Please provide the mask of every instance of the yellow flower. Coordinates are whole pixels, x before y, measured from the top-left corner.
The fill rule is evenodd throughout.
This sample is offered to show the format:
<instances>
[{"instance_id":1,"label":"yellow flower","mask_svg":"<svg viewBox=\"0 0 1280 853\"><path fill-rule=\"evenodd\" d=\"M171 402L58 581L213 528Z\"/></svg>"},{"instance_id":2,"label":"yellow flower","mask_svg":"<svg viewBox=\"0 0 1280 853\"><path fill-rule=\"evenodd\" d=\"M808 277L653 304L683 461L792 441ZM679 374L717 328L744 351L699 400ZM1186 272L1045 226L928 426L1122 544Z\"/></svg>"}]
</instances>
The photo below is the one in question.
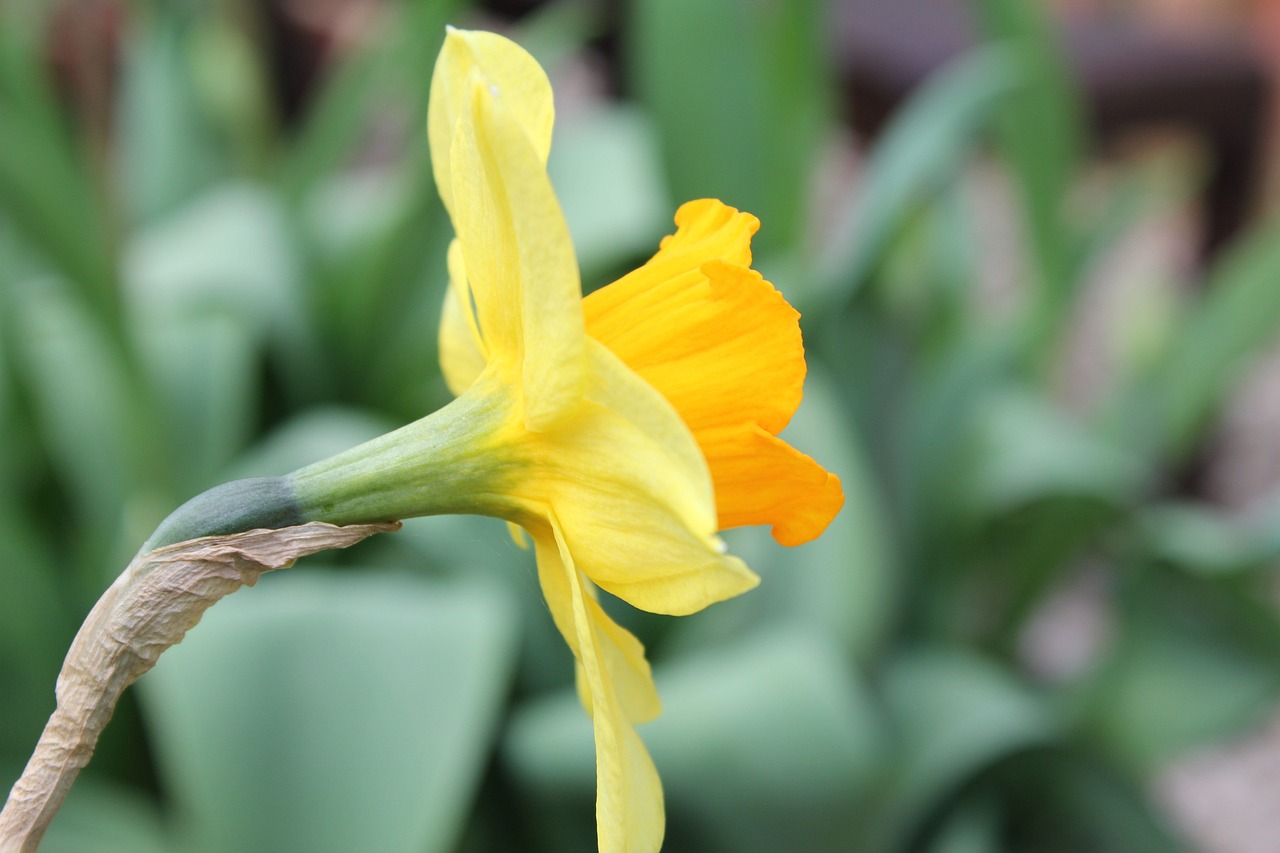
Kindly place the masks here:
<instances>
[{"instance_id":1,"label":"yellow flower","mask_svg":"<svg viewBox=\"0 0 1280 853\"><path fill-rule=\"evenodd\" d=\"M450 30L434 73L428 126L435 179L458 236L449 251L450 284L440 335L442 369L458 399L432 416L288 477L304 518L340 523L443 512L475 512L503 518L529 532L535 547L540 581L553 617L577 659L579 691L594 725L597 760L597 821L601 851L657 851L665 828L659 777L634 725L654 718L661 709L642 646L595 601L596 586L651 613L688 614L753 588L759 580L739 559L726 554L718 529L769 522L780 542L795 545L819 534L843 503L837 479L775 437L799 404L805 369L796 313L749 265L755 219L711 200L689 203L677 213L677 230L645 266L584 300L571 239L545 169L554 118L550 85L538 64L514 43L493 34Z\"/></svg>"}]
</instances>

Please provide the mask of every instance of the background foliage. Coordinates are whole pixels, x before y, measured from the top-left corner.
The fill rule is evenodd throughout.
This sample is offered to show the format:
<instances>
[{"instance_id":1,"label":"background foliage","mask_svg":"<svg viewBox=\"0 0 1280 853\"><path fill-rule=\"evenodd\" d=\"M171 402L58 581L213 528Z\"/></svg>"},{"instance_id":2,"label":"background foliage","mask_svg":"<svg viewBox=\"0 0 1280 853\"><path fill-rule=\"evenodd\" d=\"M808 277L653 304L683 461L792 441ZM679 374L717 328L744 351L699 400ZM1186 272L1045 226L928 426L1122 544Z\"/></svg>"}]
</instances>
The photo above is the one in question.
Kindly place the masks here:
<instances>
[{"instance_id":1,"label":"background foliage","mask_svg":"<svg viewBox=\"0 0 1280 853\"><path fill-rule=\"evenodd\" d=\"M1093 262L1159 195L1136 174L1082 209L1074 197L1086 143L1073 90L1035 4L979 0L987 40L932 79L893 121L834 213L814 202L838 119L822 37L825 4L662 0L608 7L563 0L520 19L511 32L549 67L563 100L551 168L591 287L646 257L681 200L712 194L762 217L756 262L803 311L810 367L805 404L787 436L843 477L849 503L822 540L784 552L762 530L733 533L730 542L765 578L754 593L681 621L616 610L650 648L666 712L644 731L668 791L669 851L1140 851L1180 846L1146 792L1151 773L1188 749L1239 733L1273 708L1280 685L1280 625L1268 593L1280 540L1270 516L1232 517L1176 488L1238 374L1280 325L1280 246L1267 219L1222 255L1190 297L1119 325L1137 344L1089 411L1063 407L1054 375ZM296 98L282 85L272 32L255 3L95 3L108 55L59 51L57 6L0 5L0 721L0 781L15 780L53 704L52 681L77 624L111 578L165 513L191 494L238 475L283 473L433 410L446 400L434 350L449 225L434 194L424 139L427 82L446 22L475 22L475 12L449 0L389 0ZM224 602L127 697L46 844L46 851L583 851L595 849L590 727L573 694L571 662L542 605L528 556L486 519L444 518L410 522L402 533L279 575ZM1025 275L1014 309L983 309L969 166L993 160L1016 189ZM1051 677L1028 664L1024 639L1048 601L1083 576L1099 582L1108 627L1087 663ZM572 98L586 44L607 50L621 98Z\"/></svg>"}]
</instances>

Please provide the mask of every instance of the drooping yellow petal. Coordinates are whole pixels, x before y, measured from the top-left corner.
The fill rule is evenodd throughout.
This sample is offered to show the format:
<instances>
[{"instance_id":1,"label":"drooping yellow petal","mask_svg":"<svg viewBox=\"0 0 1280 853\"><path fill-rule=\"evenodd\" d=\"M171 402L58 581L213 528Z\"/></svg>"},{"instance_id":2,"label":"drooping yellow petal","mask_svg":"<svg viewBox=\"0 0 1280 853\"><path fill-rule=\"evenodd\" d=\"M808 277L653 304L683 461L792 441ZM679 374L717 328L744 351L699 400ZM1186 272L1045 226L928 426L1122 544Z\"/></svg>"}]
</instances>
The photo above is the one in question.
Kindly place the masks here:
<instances>
[{"instance_id":1,"label":"drooping yellow petal","mask_svg":"<svg viewBox=\"0 0 1280 853\"><path fill-rule=\"evenodd\" d=\"M826 471L814 460L755 424L740 425L699 430L698 439L709 461L717 498L720 529L763 524L771 525L774 538L782 545L795 547L819 536L843 504L843 492L838 478Z\"/></svg>"},{"instance_id":2,"label":"drooping yellow petal","mask_svg":"<svg viewBox=\"0 0 1280 853\"><path fill-rule=\"evenodd\" d=\"M665 829L665 815L661 785L653 762L634 728L618 695L619 674L627 672L627 654L616 647L614 630L620 631L585 591L583 579L575 565L575 556L560 534L554 514L549 518L551 537L539 536L536 541L540 581L555 618L577 658L594 730L597 770L597 792L596 811L599 850L603 853L655 853L660 849Z\"/></svg>"},{"instance_id":3,"label":"drooping yellow petal","mask_svg":"<svg viewBox=\"0 0 1280 853\"><path fill-rule=\"evenodd\" d=\"M585 610L597 633L596 653L602 658L623 714L631 723L647 722L657 717L662 708L643 647L633 635L613 621L594 598L589 594L585 596ZM555 624L579 661L582 657L569 578L564 569L559 551L562 541L549 534L537 536L536 543L540 583ZM594 703L585 673L580 672L578 681L583 705L590 714Z\"/></svg>"},{"instance_id":4,"label":"drooping yellow petal","mask_svg":"<svg viewBox=\"0 0 1280 853\"><path fill-rule=\"evenodd\" d=\"M448 249L449 286L442 310L438 340L441 370L447 385L455 396L460 395L475 382L485 367L488 358L484 342L480 334L472 304L472 298L460 246L455 239Z\"/></svg>"},{"instance_id":5,"label":"drooping yellow petal","mask_svg":"<svg viewBox=\"0 0 1280 853\"><path fill-rule=\"evenodd\" d=\"M574 407L581 398L586 370L578 269L567 227L538 152L507 109L503 93L471 69L471 100L459 114L452 145L453 220L477 314L478 326L490 361L521 395L526 426L533 431L544 430Z\"/></svg>"},{"instance_id":6,"label":"drooping yellow petal","mask_svg":"<svg viewBox=\"0 0 1280 853\"><path fill-rule=\"evenodd\" d=\"M553 507L577 565L593 582L636 607L658 613L685 615L755 587L759 580L739 559L726 555L716 532L714 496L702 454L671 405L599 344L589 346L592 383L579 410L554 430L538 437L537 458L543 463L540 475L529 482L526 503L544 502Z\"/></svg>"},{"instance_id":7,"label":"drooping yellow petal","mask_svg":"<svg viewBox=\"0 0 1280 853\"><path fill-rule=\"evenodd\" d=\"M447 210L453 212L452 169L450 160L453 135L470 98L470 82L473 71L478 72L486 82L504 94L515 121L528 138L540 162L545 165L550 148L554 115L552 89L543 70L529 54L509 40L492 33L449 28L437 61L431 83L428 119L428 132L433 170L438 190Z\"/></svg>"}]
</instances>

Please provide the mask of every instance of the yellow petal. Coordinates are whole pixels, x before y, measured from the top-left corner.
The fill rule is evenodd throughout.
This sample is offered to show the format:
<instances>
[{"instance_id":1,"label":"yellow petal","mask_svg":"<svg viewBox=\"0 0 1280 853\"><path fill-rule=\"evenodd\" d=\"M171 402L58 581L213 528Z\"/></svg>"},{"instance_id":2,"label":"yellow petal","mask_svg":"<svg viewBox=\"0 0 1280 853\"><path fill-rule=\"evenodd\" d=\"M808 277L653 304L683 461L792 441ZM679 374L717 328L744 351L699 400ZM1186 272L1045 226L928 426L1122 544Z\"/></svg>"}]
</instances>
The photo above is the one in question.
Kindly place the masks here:
<instances>
[{"instance_id":1,"label":"yellow petal","mask_svg":"<svg viewBox=\"0 0 1280 853\"><path fill-rule=\"evenodd\" d=\"M585 375L585 335L582 328L581 293L576 260L568 231L540 156L508 110L505 97L496 93L473 72L470 103L459 115L452 144L453 219L477 313L479 330L491 362L522 396L525 422L529 429L540 432L572 410L581 398Z\"/></svg>"},{"instance_id":2,"label":"yellow petal","mask_svg":"<svg viewBox=\"0 0 1280 853\"><path fill-rule=\"evenodd\" d=\"M542 437L536 453L543 465L527 486L534 490L525 497L531 503L541 500L554 508L577 565L594 583L641 609L682 616L755 587L759 579L738 559L725 555L723 544L716 536L714 497L706 464L694 440L669 403L599 344L590 343L592 381L583 405L573 417Z\"/></svg>"},{"instance_id":3,"label":"yellow petal","mask_svg":"<svg viewBox=\"0 0 1280 853\"><path fill-rule=\"evenodd\" d=\"M614 300L624 301L633 297L636 291L646 290L654 283L699 270L704 263L715 260L749 268L752 258L749 242L759 227L758 219L713 199L702 199L684 203L675 214L676 232L663 238L658 252L644 265L593 296L602 310Z\"/></svg>"},{"instance_id":4,"label":"yellow petal","mask_svg":"<svg viewBox=\"0 0 1280 853\"><path fill-rule=\"evenodd\" d=\"M648 722L659 715L661 706L642 645L631 633L614 622L591 595L586 595L584 605L596 634L595 652L602 658L623 715L632 723ZM582 660L582 655L573 605L573 591L560 554L561 540L540 535L535 541L542 590L555 623L577 659ZM580 672L579 685L584 707L590 712L594 704L586 674ZM579 585L589 587L580 580Z\"/></svg>"},{"instance_id":5,"label":"yellow petal","mask_svg":"<svg viewBox=\"0 0 1280 853\"><path fill-rule=\"evenodd\" d=\"M677 232L663 241L663 247L647 265L585 298L583 304L588 335L608 348L674 406L696 440L712 474L720 530L748 524L770 524L779 543L798 545L819 535L844 503L838 479L776 437L801 402L806 367L798 313L757 273L736 262L750 259L749 242L757 220L714 201L686 204L677 215Z\"/></svg>"},{"instance_id":6,"label":"yellow petal","mask_svg":"<svg viewBox=\"0 0 1280 853\"><path fill-rule=\"evenodd\" d=\"M509 40L492 33L449 29L432 76L428 120L428 131L432 163L438 190L447 210L453 211L452 175L450 161L452 141L458 120L467 111L472 73L476 72L486 83L503 93L516 122L528 138L540 162L545 165L550 147L554 114L552 90L543 70L529 54Z\"/></svg>"},{"instance_id":7,"label":"yellow petal","mask_svg":"<svg viewBox=\"0 0 1280 853\"><path fill-rule=\"evenodd\" d=\"M551 608L579 663L595 734L597 773L597 795L596 810L600 853L655 853L660 849L666 825L661 785L653 762L625 712L617 691L620 660L626 655L615 650L614 633L601 619L608 619L585 591L583 581L553 515L549 518L553 541L537 536L539 574Z\"/></svg>"},{"instance_id":8,"label":"yellow petal","mask_svg":"<svg viewBox=\"0 0 1280 853\"><path fill-rule=\"evenodd\" d=\"M720 529L727 529L747 525L770 524L775 540L786 546L800 545L820 535L843 505L844 497L839 479L825 470L813 459L755 425L743 425L702 430L698 433L699 442L707 456L716 492Z\"/></svg>"},{"instance_id":9,"label":"yellow petal","mask_svg":"<svg viewBox=\"0 0 1280 853\"><path fill-rule=\"evenodd\" d=\"M461 395L479 377L487 362L487 353L476 322L462 252L458 243L455 239L448 250L449 285L442 311L438 341L441 369L447 385L455 396Z\"/></svg>"},{"instance_id":10,"label":"yellow petal","mask_svg":"<svg viewBox=\"0 0 1280 853\"><path fill-rule=\"evenodd\" d=\"M669 279L649 272L648 265L585 298L583 305L589 335L604 344L673 404L690 429L753 421L775 435L783 429L800 403L806 369L798 312L756 271L718 261L709 261Z\"/></svg>"},{"instance_id":11,"label":"yellow petal","mask_svg":"<svg viewBox=\"0 0 1280 853\"><path fill-rule=\"evenodd\" d=\"M529 549L529 539L522 527L513 522L507 522L508 530L510 536L516 546L523 550Z\"/></svg>"}]
</instances>

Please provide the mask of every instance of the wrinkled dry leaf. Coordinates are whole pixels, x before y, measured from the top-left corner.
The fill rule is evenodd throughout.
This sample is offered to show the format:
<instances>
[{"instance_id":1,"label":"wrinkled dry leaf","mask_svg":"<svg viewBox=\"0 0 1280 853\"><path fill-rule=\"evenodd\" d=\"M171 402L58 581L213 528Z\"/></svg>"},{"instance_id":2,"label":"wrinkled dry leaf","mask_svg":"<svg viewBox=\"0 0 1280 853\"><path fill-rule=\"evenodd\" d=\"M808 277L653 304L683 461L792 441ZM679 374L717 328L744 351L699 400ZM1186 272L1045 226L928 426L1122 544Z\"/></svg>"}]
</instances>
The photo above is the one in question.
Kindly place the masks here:
<instances>
[{"instance_id":1,"label":"wrinkled dry leaf","mask_svg":"<svg viewBox=\"0 0 1280 853\"><path fill-rule=\"evenodd\" d=\"M338 526L315 522L298 526L194 539L137 556L95 605L72 643L56 684L57 705L21 778L16 782L0 815L0 853L34 852L79 772L89 762L98 739L125 688L150 669L163 651L180 641L216 601L244 585L253 586L262 573L291 566L298 558L326 550L346 548L374 534L398 529L399 523Z\"/></svg>"}]
</instances>

